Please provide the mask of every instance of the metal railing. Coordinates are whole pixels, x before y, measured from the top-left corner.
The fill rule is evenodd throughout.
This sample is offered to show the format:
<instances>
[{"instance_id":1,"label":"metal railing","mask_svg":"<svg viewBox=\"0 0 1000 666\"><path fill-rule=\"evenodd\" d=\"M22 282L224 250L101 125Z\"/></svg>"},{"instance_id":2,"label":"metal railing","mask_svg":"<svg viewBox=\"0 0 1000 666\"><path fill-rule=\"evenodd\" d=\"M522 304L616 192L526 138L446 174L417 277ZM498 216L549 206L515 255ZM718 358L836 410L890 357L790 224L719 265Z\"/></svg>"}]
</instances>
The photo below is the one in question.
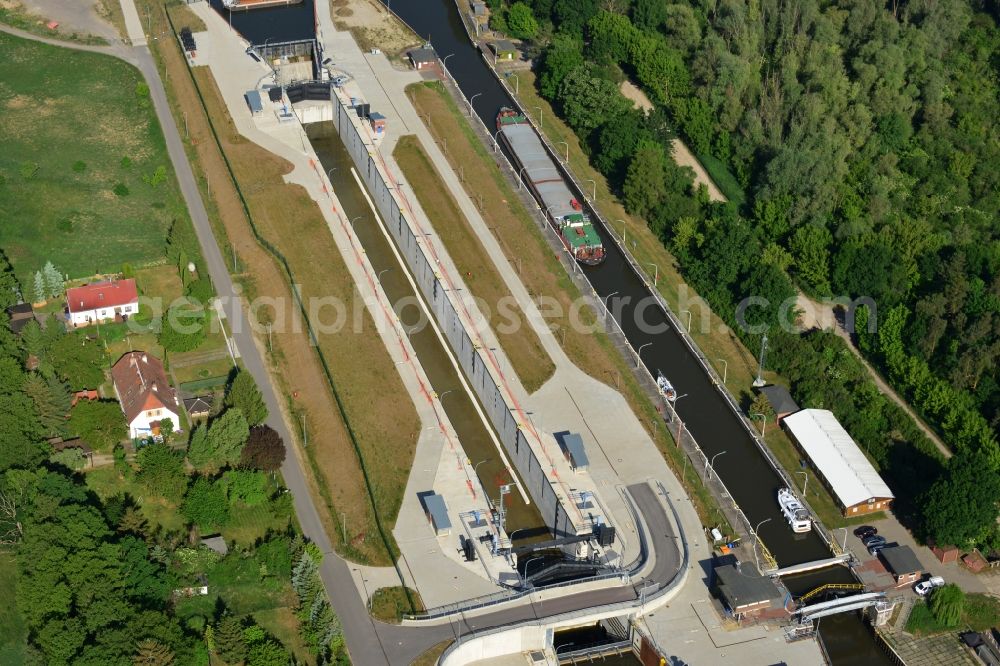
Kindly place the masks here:
<instances>
[{"instance_id":1,"label":"metal railing","mask_svg":"<svg viewBox=\"0 0 1000 666\"><path fill-rule=\"evenodd\" d=\"M535 126L534 122L521 105L516 93L488 59L484 57L484 62L535 131L559 172L571 182L593 216L602 226L608 235L614 239L631 269L642 282L683 342L737 418L764 458L787 487L795 488L794 482L759 434L752 422L743 412L722 381L721 377L705 356L658 290L650 286L654 282L639 262L634 258L621 238L585 194L585 190L568 165L561 162L554 146L543 132ZM605 302L597 293L588 280L583 281L596 301L600 302L606 320L613 320L621 341L636 359L640 357L616 319L612 315ZM825 527L815 518L817 513L803 496L802 501L814 518L814 529L833 554L840 554L840 549ZM449 83L446 87L459 97L467 109L472 107L468 100L445 68L443 68ZM582 276L579 266L571 257L565 247L559 244L560 248L569 257L571 270ZM473 112L469 115L476 120L495 144L495 139L478 115ZM749 534L753 536L753 531L743 512L733 501L734 506L742 517L741 523L747 526ZM512 174L518 173L502 151L497 151ZM646 377L655 387L655 380L646 366L640 363ZM692 436L687 433L698 454L705 456ZM732 500L732 495L725 489L725 495ZM543 213L543 225L551 230L550 225L544 223ZM534 201L536 208L540 211L540 206Z\"/></svg>"}]
</instances>

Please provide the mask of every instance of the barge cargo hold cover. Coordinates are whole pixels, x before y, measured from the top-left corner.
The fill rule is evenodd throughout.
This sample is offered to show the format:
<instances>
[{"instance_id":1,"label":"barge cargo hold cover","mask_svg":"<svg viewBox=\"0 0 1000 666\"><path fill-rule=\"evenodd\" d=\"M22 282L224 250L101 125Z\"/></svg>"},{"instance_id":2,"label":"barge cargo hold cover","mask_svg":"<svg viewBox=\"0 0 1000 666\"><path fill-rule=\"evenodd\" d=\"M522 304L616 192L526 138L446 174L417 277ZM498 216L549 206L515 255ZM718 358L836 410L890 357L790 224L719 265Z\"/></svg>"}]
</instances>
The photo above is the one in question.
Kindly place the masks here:
<instances>
[{"instance_id":1,"label":"barge cargo hold cover","mask_svg":"<svg viewBox=\"0 0 1000 666\"><path fill-rule=\"evenodd\" d=\"M513 155L515 167L519 169L519 177L527 186L546 213L551 225L559 235L563 244L578 262L587 265L597 265L604 260L603 243L588 216L583 212L582 207L570 190L564 178L546 151L534 129L524 116L511 109L504 107L497 116L497 127L505 145Z\"/></svg>"}]
</instances>

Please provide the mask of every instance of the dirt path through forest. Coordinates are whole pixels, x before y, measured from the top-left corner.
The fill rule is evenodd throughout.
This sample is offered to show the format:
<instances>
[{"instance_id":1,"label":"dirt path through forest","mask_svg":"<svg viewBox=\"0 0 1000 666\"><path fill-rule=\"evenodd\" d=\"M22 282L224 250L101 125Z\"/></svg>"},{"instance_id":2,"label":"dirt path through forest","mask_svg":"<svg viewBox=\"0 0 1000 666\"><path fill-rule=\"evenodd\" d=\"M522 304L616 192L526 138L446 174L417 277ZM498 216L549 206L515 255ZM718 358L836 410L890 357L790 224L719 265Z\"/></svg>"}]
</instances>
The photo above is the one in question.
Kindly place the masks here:
<instances>
[{"instance_id":1,"label":"dirt path through forest","mask_svg":"<svg viewBox=\"0 0 1000 666\"><path fill-rule=\"evenodd\" d=\"M672 143L674 161L680 166L690 167L695 173L694 182L699 185L703 185L707 188L710 200L723 203L727 200L702 165L682 140L674 139ZM647 112L653 109L653 105L644 92L632 83L627 80L622 82L620 89L623 95L633 102L635 106Z\"/></svg>"},{"instance_id":2,"label":"dirt path through forest","mask_svg":"<svg viewBox=\"0 0 1000 666\"><path fill-rule=\"evenodd\" d=\"M916 424L927 437L931 440L946 459L952 457L952 452L939 437L912 408L883 378L854 345L850 335L837 320L831 304L818 302L799 292L796 301L796 306L800 313L799 321L803 329L831 329L846 342L847 346L866 369L880 392L899 406Z\"/></svg>"}]
</instances>

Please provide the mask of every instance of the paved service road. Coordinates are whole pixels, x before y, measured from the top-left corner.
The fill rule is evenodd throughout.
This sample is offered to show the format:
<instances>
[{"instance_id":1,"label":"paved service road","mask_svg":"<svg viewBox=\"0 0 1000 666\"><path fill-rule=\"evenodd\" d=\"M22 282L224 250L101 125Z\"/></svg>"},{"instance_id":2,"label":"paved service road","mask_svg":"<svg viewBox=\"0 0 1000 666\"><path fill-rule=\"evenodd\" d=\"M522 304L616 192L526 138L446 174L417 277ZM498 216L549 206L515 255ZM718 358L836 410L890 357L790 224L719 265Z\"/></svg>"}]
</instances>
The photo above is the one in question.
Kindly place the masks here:
<instances>
[{"instance_id":1,"label":"paved service road","mask_svg":"<svg viewBox=\"0 0 1000 666\"><path fill-rule=\"evenodd\" d=\"M0 24L0 31L57 46L109 55L125 60L139 69L149 85L150 93L182 194L188 207L207 267L229 324L230 331L246 369L254 378L260 388L270 415L266 423L278 432L286 442L294 441L281 416L280 403L242 310L236 300L232 281L210 227L208 217L180 136L169 107L164 89L150 52L146 46L89 46L41 37ZM347 564L334 554L311 496L294 446L289 446L290 454L281 469L286 485L293 494L296 514L303 533L318 545L327 556L321 568L321 576L334 608L342 622L353 660L361 664L388 663L365 605L359 597Z\"/></svg>"},{"instance_id":2,"label":"paved service road","mask_svg":"<svg viewBox=\"0 0 1000 666\"><path fill-rule=\"evenodd\" d=\"M387 625L373 620L358 593L348 564L334 553L309 490L295 446L289 446L290 454L281 468L285 483L293 494L295 510L303 533L327 554L320 571L322 579L333 606L342 622L353 662L366 665L409 663L424 651L438 643L458 636L584 609L636 600L643 581L657 581L664 587L678 572L680 557L677 535L655 493L647 484L634 484L629 490L649 529L650 549L655 558L654 568L646 578L632 586L601 589L511 607L474 617L458 616L453 622L415 626ZM105 47L87 46L39 37L0 24L0 31L58 46L115 56L136 66L146 79L181 191L189 210L205 260L245 368L254 378L260 388L270 415L267 422L288 443L294 441L280 414L280 403L238 300L224 260L210 228L208 217L180 136L170 110L160 77L147 46L116 45Z\"/></svg>"}]
</instances>

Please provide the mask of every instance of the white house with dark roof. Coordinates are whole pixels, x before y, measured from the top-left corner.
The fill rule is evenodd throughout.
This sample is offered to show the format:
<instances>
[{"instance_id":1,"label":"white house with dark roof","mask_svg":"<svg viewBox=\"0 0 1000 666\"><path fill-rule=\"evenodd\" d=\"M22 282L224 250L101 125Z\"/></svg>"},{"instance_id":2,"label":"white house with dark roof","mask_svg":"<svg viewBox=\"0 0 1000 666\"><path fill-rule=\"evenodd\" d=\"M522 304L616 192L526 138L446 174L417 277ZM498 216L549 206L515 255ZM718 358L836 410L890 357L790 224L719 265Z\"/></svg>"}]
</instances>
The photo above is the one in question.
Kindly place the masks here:
<instances>
[{"instance_id":1,"label":"white house with dark roof","mask_svg":"<svg viewBox=\"0 0 1000 666\"><path fill-rule=\"evenodd\" d=\"M140 351L133 351L122 356L114 365L111 372L115 390L129 428L129 435L132 439L160 434L160 421L167 419L171 420L175 432L180 429L180 407L176 392L169 383L163 366L160 360Z\"/></svg>"}]
</instances>

